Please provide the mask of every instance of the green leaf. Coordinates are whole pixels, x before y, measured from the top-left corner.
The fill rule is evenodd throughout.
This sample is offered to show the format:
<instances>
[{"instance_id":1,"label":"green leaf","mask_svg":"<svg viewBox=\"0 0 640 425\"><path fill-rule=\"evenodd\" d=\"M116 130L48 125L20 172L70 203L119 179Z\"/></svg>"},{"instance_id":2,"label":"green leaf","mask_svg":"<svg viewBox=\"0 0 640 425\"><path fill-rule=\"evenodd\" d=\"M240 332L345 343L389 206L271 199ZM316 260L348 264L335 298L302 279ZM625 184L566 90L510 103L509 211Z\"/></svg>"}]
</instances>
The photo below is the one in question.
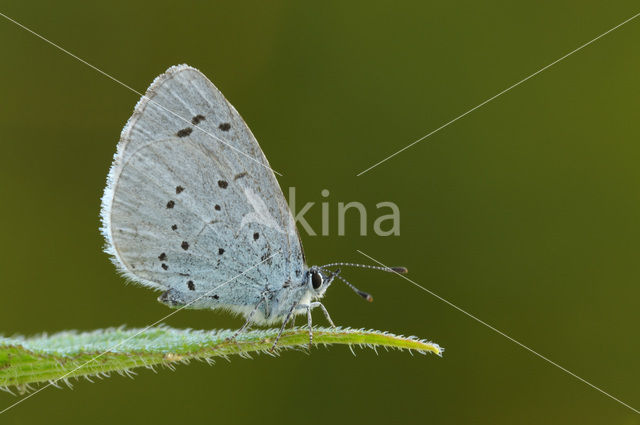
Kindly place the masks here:
<instances>
[{"instance_id":1,"label":"green leaf","mask_svg":"<svg viewBox=\"0 0 640 425\"><path fill-rule=\"evenodd\" d=\"M274 354L270 349L279 329L256 330L242 333L234 340L229 340L235 331L227 330L180 330L163 326L142 329L114 328L81 333L70 331L28 338L18 337L6 338L0 337L0 388L16 387L21 391L28 389L28 384L48 381L56 384L60 379L68 383L67 378L83 376L103 376L115 371L124 374L137 367L171 366L176 363L192 360L204 360L210 362L216 357L225 357L236 354L247 357L252 353ZM339 344L403 349L424 353L429 351L441 357L443 350L437 344L413 337L406 337L379 331L338 328L313 328L313 345ZM290 348L308 348L308 328L287 329L281 336L276 352Z\"/></svg>"}]
</instances>

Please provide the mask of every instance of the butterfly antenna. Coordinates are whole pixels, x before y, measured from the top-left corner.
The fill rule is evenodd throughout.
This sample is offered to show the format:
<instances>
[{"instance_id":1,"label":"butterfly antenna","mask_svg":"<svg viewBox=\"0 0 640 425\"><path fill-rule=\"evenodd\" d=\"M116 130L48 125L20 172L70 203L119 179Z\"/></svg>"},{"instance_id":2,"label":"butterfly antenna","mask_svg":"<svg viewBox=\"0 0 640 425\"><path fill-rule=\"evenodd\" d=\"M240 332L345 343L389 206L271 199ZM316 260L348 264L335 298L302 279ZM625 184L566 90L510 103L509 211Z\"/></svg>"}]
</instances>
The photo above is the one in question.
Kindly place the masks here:
<instances>
[{"instance_id":1,"label":"butterfly antenna","mask_svg":"<svg viewBox=\"0 0 640 425\"><path fill-rule=\"evenodd\" d=\"M369 294L365 292L360 290L338 274L340 269L337 270L339 271L331 273L332 281L334 277L342 281L361 297L369 302L373 302L373 297ZM326 272L329 272L323 267L320 268Z\"/></svg>"},{"instance_id":2,"label":"butterfly antenna","mask_svg":"<svg viewBox=\"0 0 640 425\"><path fill-rule=\"evenodd\" d=\"M384 267L369 265L353 263L345 263L341 262L339 263L334 263L321 266L322 268L338 266L346 266L370 269L383 271L396 273L403 274L408 273L408 269L404 267Z\"/></svg>"}]
</instances>

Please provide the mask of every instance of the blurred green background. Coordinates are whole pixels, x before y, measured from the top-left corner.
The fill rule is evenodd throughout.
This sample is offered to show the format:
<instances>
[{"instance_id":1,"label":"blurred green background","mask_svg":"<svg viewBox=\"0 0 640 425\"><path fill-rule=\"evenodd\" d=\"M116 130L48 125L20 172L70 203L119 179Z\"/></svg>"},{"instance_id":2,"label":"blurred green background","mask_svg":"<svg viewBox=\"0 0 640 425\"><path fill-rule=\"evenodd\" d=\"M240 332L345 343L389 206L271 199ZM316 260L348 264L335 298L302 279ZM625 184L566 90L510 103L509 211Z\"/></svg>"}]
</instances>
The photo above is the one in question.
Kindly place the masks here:
<instances>
[{"instance_id":1,"label":"blurred green background","mask_svg":"<svg viewBox=\"0 0 640 425\"><path fill-rule=\"evenodd\" d=\"M321 189L328 189L332 215L330 236L302 237L310 264L338 261L368 262L356 248L390 265L407 265L411 278L633 406L640 407L639 317L640 111L640 17L363 176L355 174L640 11L636 1L474 2L191 2L187 1L31 2L7 0L1 11L141 92L170 65L185 62L202 70L239 110L259 140L284 189L295 185L299 206L309 201L322 202ZM356 350L356 358L344 347L285 353L280 357L179 366L177 372L141 370L135 380L116 376L95 384L77 380L73 390L48 388L2 416L1 423L293 423L323 424L354 421L370 423L499 424L638 424L639 416L398 277L351 269L344 276L376 297L373 304L364 303L343 285L333 285L325 301L336 323L428 337L447 348L444 358ZM2 64L0 72L0 154L2 307L0 332L6 335L93 329L118 325L144 326L171 312L149 290L124 283L102 251L103 241L98 231L100 198L118 137L139 96L0 17ZM346 237L337 236L336 206L339 202L362 201L375 218L375 202L394 201L401 209L400 237L358 236L356 215L348 221ZM238 328L242 320L213 312L184 311L167 320L170 327ZM306 216L314 227L320 228L319 204ZM0 410L19 399L0 392Z\"/></svg>"}]
</instances>

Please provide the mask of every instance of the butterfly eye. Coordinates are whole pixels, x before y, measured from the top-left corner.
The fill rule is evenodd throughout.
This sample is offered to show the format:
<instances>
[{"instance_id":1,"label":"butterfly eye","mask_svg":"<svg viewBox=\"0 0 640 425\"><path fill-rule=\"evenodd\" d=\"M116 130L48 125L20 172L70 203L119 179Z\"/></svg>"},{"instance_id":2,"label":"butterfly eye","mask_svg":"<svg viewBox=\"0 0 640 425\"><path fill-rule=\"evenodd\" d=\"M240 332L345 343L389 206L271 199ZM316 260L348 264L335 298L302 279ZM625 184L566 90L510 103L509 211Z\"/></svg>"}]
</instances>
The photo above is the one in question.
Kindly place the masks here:
<instances>
[{"instance_id":1,"label":"butterfly eye","mask_svg":"<svg viewBox=\"0 0 640 425\"><path fill-rule=\"evenodd\" d=\"M316 271L315 271L313 272L312 273L312 278L311 276L312 284L313 288L316 290L320 288L323 282L323 278L322 278L321 274Z\"/></svg>"}]
</instances>

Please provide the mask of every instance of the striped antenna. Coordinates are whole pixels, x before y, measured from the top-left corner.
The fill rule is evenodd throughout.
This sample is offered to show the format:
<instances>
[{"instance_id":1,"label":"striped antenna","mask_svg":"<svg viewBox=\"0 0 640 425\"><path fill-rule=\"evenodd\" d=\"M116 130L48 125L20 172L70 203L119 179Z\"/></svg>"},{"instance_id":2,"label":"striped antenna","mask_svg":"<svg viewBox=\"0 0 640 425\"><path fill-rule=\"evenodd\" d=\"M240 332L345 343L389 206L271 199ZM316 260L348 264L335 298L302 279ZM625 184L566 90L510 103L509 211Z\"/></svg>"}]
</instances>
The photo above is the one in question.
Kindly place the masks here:
<instances>
[{"instance_id":1,"label":"striped antenna","mask_svg":"<svg viewBox=\"0 0 640 425\"><path fill-rule=\"evenodd\" d=\"M340 263L335 263L327 264L320 267L324 268L338 266L343 266L363 268L383 271L403 274L408 273L407 268L403 267L384 267L369 265L353 263L349 263L339 262Z\"/></svg>"},{"instance_id":2,"label":"striped antenna","mask_svg":"<svg viewBox=\"0 0 640 425\"><path fill-rule=\"evenodd\" d=\"M334 272L331 276L332 278L336 278L342 281L361 297L369 302L373 302L373 297L369 294L365 292L360 290L338 274L339 272L339 268L338 271ZM319 268L325 272L329 272L327 270L322 267Z\"/></svg>"}]
</instances>

